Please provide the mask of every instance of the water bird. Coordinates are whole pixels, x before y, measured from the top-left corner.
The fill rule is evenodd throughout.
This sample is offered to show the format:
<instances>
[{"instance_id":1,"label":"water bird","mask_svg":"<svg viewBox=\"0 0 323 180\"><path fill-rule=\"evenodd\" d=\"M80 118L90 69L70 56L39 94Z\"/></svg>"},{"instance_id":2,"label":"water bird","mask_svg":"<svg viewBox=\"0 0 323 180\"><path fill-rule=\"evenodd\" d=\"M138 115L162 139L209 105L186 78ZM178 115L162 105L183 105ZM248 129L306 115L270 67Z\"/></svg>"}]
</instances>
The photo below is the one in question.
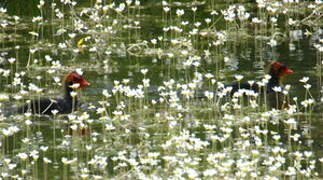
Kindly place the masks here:
<instances>
[{"instance_id":1,"label":"water bird","mask_svg":"<svg viewBox=\"0 0 323 180\"><path fill-rule=\"evenodd\" d=\"M31 112L33 114L41 114L52 115L55 110L57 114L67 114L72 112L77 109L78 101L77 94L75 91L82 88L86 87L90 85L90 83L83 78L79 73L75 72L70 72L65 76L63 84L64 88L64 93L63 97L59 98L46 98L36 99L32 100L19 108L18 107L18 112L21 113Z\"/></svg>"},{"instance_id":2,"label":"water bird","mask_svg":"<svg viewBox=\"0 0 323 180\"><path fill-rule=\"evenodd\" d=\"M293 70L289 68L283 63L278 61L274 61L269 65L269 69L268 74L270 75L265 79L266 83L263 81L256 83L253 81L248 81L248 83L240 82L242 76L236 79L240 81L235 83L229 84L220 84L217 88L217 90L213 92L214 96L217 95L223 95L222 91L223 92L227 92L225 94L233 97L238 96L242 95L237 92L246 93L242 90L249 90L249 92L253 92L262 95L263 98L265 93L266 94L268 106L274 108L281 109L285 104L285 96L282 96L282 92L283 88L281 86L281 80L283 76L293 73ZM195 91L195 97L200 98L206 98L205 91Z\"/></svg>"},{"instance_id":3,"label":"water bird","mask_svg":"<svg viewBox=\"0 0 323 180\"><path fill-rule=\"evenodd\" d=\"M286 100L286 96L284 96L282 92L284 90L281 86L281 81L282 77L287 75L293 73L293 70L289 68L284 64L283 63L278 61L274 61L269 65L269 69L268 74L271 76L267 76L267 80L265 77L266 84L263 80L257 83L236 83L229 85L224 86L227 87L231 87L232 89L230 94L234 96L235 93L242 89L251 90L256 93L259 93L266 96L267 101L267 105L272 108L280 109L285 107L286 106L288 102L288 97Z\"/></svg>"},{"instance_id":4,"label":"water bird","mask_svg":"<svg viewBox=\"0 0 323 180\"><path fill-rule=\"evenodd\" d=\"M266 91L267 93L271 93L274 92L274 88L276 87L280 87L281 85L281 78L286 75L293 73L293 71L284 64L283 63L278 61L275 61L270 64L268 74L270 75L270 79L269 79L267 84L266 85ZM227 87L232 87L231 93L233 94L241 89L245 89L252 90L256 92L265 92L262 90L264 86L260 86L259 84L255 83L252 84L248 83L233 83L235 84L227 85Z\"/></svg>"}]
</instances>

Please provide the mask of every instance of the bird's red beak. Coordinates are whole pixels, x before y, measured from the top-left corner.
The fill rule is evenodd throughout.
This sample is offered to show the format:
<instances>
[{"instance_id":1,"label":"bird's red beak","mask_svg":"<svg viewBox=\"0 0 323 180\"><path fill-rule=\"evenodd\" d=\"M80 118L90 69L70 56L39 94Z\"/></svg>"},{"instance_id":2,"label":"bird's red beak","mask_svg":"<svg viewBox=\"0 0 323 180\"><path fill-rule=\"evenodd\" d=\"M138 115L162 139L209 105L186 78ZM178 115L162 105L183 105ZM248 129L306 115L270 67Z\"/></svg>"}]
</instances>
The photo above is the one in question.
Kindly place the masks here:
<instances>
[{"instance_id":1,"label":"bird's red beak","mask_svg":"<svg viewBox=\"0 0 323 180\"><path fill-rule=\"evenodd\" d=\"M82 79L80 83L80 87L85 87L90 85L90 83L83 78Z\"/></svg>"},{"instance_id":2,"label":"bird's red beak","mask_svg":"<svg viewBox=\"0 0 323 180\"><path fill-rule=\"evenodd\" d=\"M287 75L293 73L294 71L286 67L286 68L283 73L285 74L283 75Z\"/></svg>"}]
</instances>

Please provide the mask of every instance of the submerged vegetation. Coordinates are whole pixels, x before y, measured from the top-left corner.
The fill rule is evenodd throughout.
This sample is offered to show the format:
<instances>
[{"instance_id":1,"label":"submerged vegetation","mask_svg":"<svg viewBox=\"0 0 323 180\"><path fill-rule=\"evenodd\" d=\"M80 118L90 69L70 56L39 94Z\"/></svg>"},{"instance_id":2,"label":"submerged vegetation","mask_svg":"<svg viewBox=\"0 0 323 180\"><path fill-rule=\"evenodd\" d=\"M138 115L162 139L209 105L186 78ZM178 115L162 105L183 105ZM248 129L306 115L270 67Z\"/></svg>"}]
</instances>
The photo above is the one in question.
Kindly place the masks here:
<instances>
[{"instance_id":1,"label":"submerged vegetation","mask_svg":"<svg viewBox=\"0 0 323 180\"><path fill-rule=\"evenodd\" d=\"M146 0L91 0L87 1L59 0L45 1L34 1L37 11L31 16L19 15L9 11L11 2L0 4L0 84L2 90L0 96L0 177L5 179L197 179L316 179L323 175L322 140L319 140L322 116L323 92L322 79L323 53L323 4L322 0L308 1L288 0L224 1L208 0L202 1ZM21 114L14 112L18 107L31 100L35 102L43 96L53 96L59 93L62 85L61 76L71 71L81 72L92 85L77 94L81 97L80 108L64 116L53 111L51 116L28 112ZM267 87L270 80L266 67L274 60L282 61L294 69L295 75L286 79L287 85L271 87L270 92L265 90L254 91L241 89L234 92L227 85L231 81L237 83L239 87L246 78L250 86Z\"/></svg>"}]
</instances>

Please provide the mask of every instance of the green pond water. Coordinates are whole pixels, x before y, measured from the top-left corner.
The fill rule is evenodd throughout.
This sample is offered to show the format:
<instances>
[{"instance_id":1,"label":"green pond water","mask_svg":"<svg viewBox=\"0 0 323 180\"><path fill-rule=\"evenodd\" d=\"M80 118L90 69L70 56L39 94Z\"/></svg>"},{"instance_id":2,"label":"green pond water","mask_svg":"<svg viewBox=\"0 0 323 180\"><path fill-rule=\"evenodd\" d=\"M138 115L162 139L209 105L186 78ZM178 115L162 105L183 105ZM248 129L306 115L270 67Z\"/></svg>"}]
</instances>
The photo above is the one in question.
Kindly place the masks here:
<instances>
[{"instance_id":1,"label":"green pond water","mask_svg":"<svg viewBox=\"0 0 323 180\"><path fill-rule=\"evenodd\" d=\"M322 176L321 165L318 160L323 156L323 138L322 68L323 54L316 46L322 46L322 4L311 1L286 4L287 13L282 12L284 8L278 8L276 15L263 8L257 8L256 1L192 1L167 1L170 12L164 13L162 1L154 0L141 1L137 7L132 1L131 6L120 12L113 10L125 1L114 1L116 6L95 12L103 6L111 4L113 0L91 1L77 1L75 6L55 0L46 1L41 11L37 6L40 1L2 0L0 7L6 8L7 13L0 13L0 68L12 71L8 77L2 76L0 80L1 93L10 96L11 102L3 102L2 111L9 111L22 104L22 100L14 100L15 94L19 94L19 88L11 86L16 72L26 72L21 81L25 83L33 83L42 88L43 92L39 95L53 97L60 94L60 87L52 81L54 76L60 78L69 71L80 68L91 85L81 92L82 105L79 114L87 111L94 122L92 127L95 134L75 137L68 133L67 117L32 117L33 125L28 128L23 124L24 120L12 117L4 119L0 127L2 131L11 125L17 125L21 130L13 137L2 137L2 152L0 158L1 172L7 172L5 158L11 158L19 163L18 152L29 152L42 146L48 146L50 150L38 153L41 158L47 157L54 161L45 166L42 159L32 163L23 162L18 164L15 170L9 171L12 175L16 174L29 179L81 179L77 173L89 174L89 180L95 175L118 179L139 178L135 175L130 176L135 168L126 167L120 170L114 168L123 160L114 161L112 157L124 150L131 156L131 148L139 146L153 152L164 152L160 146L164 135L169 136L172 131L153 121L146 123L158 109L162 115L172 108L161 106L156 108L148 102L157 97L154 91L141 101L123 99L127 106L134 105L126 111L134 118L134 122L119 122L115 124L116 129L128 129L131 135L114 133L109 134L103 133L104 127L96 110L105 99L101 93L106 88L110 93L116 81L129 80L130 88L142 84L143 78L150 79L150 84L155 90L171 79L181 84L193 81L195 72L214 74L216 80L228 83L235 81L234 75L240 74L244 76L243 80L260 80L266 72L267 65L274 60L281 61L295 72L283 78L283 83L292 85L289 93L291 97L297 97L299 102L311 96L317 102L309 108L301 107L299 112L293 116L297 122L297 131L301 136L300 149L311 151L315 154L317 178ZM206 118L205 122L212 124L212 113L203 113L203 108L207 109L201 100L193 100L182 103L186 105L192 103L193 113L187 113L178 126L186 126L198 137L205 140L208 136L200 126L194 126L195 120ZM236 6L233 12L238 13L238 6L243 6L250 16L247 20L225 21L221 12L230 6ZM165 159L147 169L141 170L149 175L155 173L162 178L170 177L175 175L160 170L167 167ZM96 155L101 155L106 152L108 166L103 170L98 167L90 167L85 163ZM62 165L61 157L78 158L80 165ZM118 110L118 101L111 101L111 106L106 109L111 119L116 115L111 112ZM283 125L268 127L280 133L281 137L286 138L287 128ZM226 32L226 40L219 46L211 44L221 38L214 32ZM197 66L191 65L186 67L183 63L191 57L199 57ZM144 141L145 137L135 126L139 127L143 124L152 140ZM309 76L310 95L299 80ZM251 23L253 17L258 17L267 22L259 25ZM289 18L302 22L298 25L288 25ZM64 18L57 17L58 12L51 7L54 2ZM169 30L165 32L163 28L170 28L179 26L183 31ZM176 10L185 10L182 16L176 16ZM22 143L24 137L29 137L32 143ZM277 18L276 26L269 20L272 16ZM43 19L33 23L35 16L43 16ZM271 47L269 43L271 38L278 44ZM12 57L17 59L12 65L7 61ZM223 149L226 145L215 145L214 149ZM34 92L24 99L39 96ZM25 177L21 173L21 169L28 169ZM148 69L148 73L144 76L141 69ZM51 62L46 60L45 55L51 56ZM274 4L270 7L276 8L275 1L267 1ZM198 169L208 168L202 163ZM311 15L314 9L321 13ZM19 20L15 23L14 16L19 16ZM87 166L90 173L82 171ZM210 18L210 24L206 23L205 18ZM204 87L211 87L204 80ZM53 61L58 61L60 65L53 65ZM106 150L109 146L113 146L110 152ZM183 175L184 178L190 179L190 175ZM238 135L235 128L233 137ZM202 35L194 35L195 30ZM200 174L200 179L208 179ZM140 104L146 104L144 110ZM154 38L158 43L151 43ZM317 5L311 9L310 4ZM294 176L283 176L288 179ZM80 11L85 11L81 17ZM202 154L196 157L204 158ZM92 105L94 110L89 110Z\"/></svg>"}]
</instances>

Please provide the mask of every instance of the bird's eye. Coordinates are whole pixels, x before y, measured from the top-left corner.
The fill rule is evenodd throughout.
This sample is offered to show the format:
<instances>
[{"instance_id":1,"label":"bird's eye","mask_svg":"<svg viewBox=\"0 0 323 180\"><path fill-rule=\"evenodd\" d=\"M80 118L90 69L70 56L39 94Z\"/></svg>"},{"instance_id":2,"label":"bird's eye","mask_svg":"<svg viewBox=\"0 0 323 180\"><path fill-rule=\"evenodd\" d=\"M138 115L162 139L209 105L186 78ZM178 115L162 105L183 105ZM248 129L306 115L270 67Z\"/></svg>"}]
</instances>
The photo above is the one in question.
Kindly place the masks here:
<instances>
[{"instance_id":1,"label":"bird's eye","mask_svg":"<svg viewBox=\"0 0 323 180\"><path fill-rule=\"evenodd\" d=\"M284 72L287 68L286 66L281 66L279 69L280 72Z\"/></svg>"},{"instance_id":2,"label":"bird's eye","mask_svg":"<svg viewBox=\"0 0 323 180\"><path fill-rule=\"evenodd\" d=\"M77 76L75 76L74 79L74 81L79 82L81 79L81 77Z\"/></svg>"}]
</instances>

